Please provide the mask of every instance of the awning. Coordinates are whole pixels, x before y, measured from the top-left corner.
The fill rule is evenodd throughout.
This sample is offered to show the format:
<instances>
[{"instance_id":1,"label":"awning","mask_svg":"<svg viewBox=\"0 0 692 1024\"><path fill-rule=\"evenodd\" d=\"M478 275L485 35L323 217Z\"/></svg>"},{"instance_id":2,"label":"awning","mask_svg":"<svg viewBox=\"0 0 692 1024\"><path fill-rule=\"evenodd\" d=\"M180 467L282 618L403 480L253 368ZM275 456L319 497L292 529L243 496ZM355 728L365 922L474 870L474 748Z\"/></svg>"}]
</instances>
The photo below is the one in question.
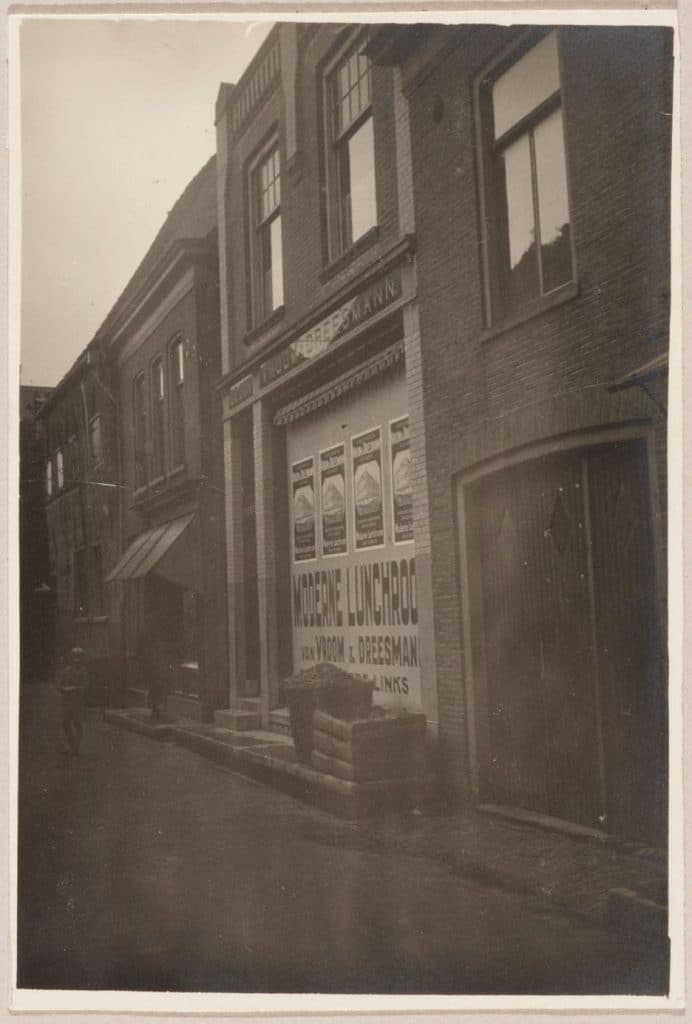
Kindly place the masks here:
<instances>
[{"instance_id":1,"label":"awning","mask_svg":"<svg viewBox=\"0 0 692 1024\"><path fill-rule=\"evenodd\" d=\"M147 530L138 535L106 578L106 582L117 580L132 580L142 578L151 573L155 573L186 589L202 592L201 554L197 522L193 513Z\"/></svg>"}]
</instances>

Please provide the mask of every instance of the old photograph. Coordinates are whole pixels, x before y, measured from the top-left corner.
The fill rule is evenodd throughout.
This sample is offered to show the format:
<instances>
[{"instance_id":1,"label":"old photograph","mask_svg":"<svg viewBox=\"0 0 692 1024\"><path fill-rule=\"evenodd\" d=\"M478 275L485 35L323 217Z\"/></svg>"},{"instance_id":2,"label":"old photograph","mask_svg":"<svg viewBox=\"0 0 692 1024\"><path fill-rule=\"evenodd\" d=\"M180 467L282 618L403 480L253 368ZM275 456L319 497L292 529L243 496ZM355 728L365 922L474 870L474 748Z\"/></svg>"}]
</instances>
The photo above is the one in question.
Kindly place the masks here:
<instances>
[{"instance_id":1,"label":"old photograph","mask_svg":"<svg viewBox=\"0 0 692 1024\"><path fill-rule=\"evenodd\" d=\"M668 454L669 354L675 350L674 176L676 25L666 13L614 22L526 14L457 20L48 15L13 16L20 223L20 642L17 692L15 993L242 993L403 996L668 996L671 991L669 796L681 766L670 761L671 729L679 719L669 672L669 534Z\"/></svg>"}]
</instances>

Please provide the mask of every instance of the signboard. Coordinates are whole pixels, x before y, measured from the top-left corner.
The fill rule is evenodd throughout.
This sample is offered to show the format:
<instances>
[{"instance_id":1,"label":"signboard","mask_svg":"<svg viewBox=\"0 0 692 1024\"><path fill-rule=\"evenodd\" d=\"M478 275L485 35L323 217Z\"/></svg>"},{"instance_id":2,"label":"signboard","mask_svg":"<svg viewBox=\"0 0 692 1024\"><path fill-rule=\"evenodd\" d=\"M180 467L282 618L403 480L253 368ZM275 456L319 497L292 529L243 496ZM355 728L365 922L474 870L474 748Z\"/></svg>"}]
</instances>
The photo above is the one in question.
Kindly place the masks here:
<instances>
[{"instance_id":1,"label":"signboard","mask_svg":"<svg viewBox=\"0 0 692 1024\"><path fill-rule=\"evenodd\" d=\"M226 395L227 404L231 408L250 398L253 394L253 377L248 375L230 387Z\"/></svg>"},{"instance_id":2,"label":"signboard","mask_svg":"<svg viewBox=\"0 0 692 1024\"><path fill-rule=\"evenodd\" d=\"M354 519L355 545L356 550L383 546L384 541L383 489L380 427L376 427L351 439L352 452Z\"/></svg>"},{"instance_id":3,"label":"signboard","mask_svg":"<svg viewBox=\"0 0 692 1024\"><path fill-rule=\"evenodd\" d=\"M416 707L420 705L420 656L416 589L415 558L411 557L345 559L337 566L332 563L322 568L294 571L292 579L292 599L294 663L296 670L309 667L316 662L331 662L354 674L372 679L375 684L375 702L389 706Z\"/></svg>"},{"instance_id":4,"label":"signboard","mask_svg":"<svg viewBox=\"0 0 692 1024\"><path fill-rule=\"evenodd\" d=\"M297 338L287 346L259 366L260 386L265 387L291 371L295 366L323 354L329 346L352 330L367 322L402 296L401 272L393 271L375 284L354 296Z\"/></svg>"},{"instance_id":5,"label":"signboard","mask_svg":"<svg viewBox=\"0 0 692 1024\"><path fill-rule=\"evenodd\" d=\"M396 544L413 541L413 502L410 466L411 460L408 415L390 422L390 456L391 460L393 539Z\"/></svg>"},{"instance_id":6,"label":"signboard","mask_svg":"<svg viewBox=\"0 0 692 1024\"><path fill-rule=\"evenodd\" d=\"M304 561L316 558L315 504L314 481L314 463L312 457L292 464L292 495L293 515L294 561Z\"/></svg>"},{"instance_id":7,"label":"signboard","mask_svg":"<svg viewBox=\"0 0 692 1024\"><path fill-rule=\"evenodd\" d=\"M347 549L346 499L345 478L345 447L343 443L320 452L321 549L323 556L327 557L345 553Z\"/></svg>"}]
</instances>

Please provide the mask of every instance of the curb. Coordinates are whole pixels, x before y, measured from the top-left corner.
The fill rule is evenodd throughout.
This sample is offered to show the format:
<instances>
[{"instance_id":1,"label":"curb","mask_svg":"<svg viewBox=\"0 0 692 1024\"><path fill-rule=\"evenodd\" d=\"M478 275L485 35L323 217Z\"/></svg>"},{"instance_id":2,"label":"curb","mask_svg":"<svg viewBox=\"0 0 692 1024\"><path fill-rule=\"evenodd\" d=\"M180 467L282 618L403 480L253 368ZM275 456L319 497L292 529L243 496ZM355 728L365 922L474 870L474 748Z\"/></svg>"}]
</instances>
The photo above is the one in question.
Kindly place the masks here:
<instances>
[{"instance_id":1,"label":"curb","mask_svg":"<svg viewBox=\"0 0 692 1024\"><path fill-rule=\"evenodd\" d=\"M166 740L171 738L172 728L171 724L163 723L154 725L149 722L140 720L129 715L125 712L111 709L106 709L103 714L104 720L109 723L150 738L160 740Z\"/></svg>"}]
</instances>

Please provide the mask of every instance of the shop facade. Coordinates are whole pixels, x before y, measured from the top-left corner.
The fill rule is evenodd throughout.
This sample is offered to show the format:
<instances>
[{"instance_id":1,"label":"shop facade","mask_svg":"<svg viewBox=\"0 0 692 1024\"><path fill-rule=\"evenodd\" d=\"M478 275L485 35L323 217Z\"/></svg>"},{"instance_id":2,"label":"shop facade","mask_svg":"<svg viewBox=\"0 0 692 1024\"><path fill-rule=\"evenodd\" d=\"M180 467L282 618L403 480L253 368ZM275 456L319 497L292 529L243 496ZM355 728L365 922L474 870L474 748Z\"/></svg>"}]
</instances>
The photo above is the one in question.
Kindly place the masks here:
<instances>
[{"instance_id":1,"label":"shop facade","mask_svg":"<svg viewBox=\"0 0 692 1024\"><path fill-rule=\"evenodd\" d=\"M672 39L664 29L570 28L526 30L476 26L379 32L372 53L384 65L399 68L410 116L426 442L428 453L433 594L441 746L447 775L471 800L664 846L667 802L666 520L666 408L649 387L617 386L644 363L665 361L668 347L670 279L670 117L672 85Z\"/></svg>"},{"instance_id":2,"label":"shop facade","mask_svg":"<svg viewBox=\"0 0 692 1024\"><path fill-rule=\"evenodd\" d=\"M229 652L228 699L230 716L252 714L264 726L271 725L283 703L282 680L321 661L374 680L376 704L424 711L432 733L437 727L434 645L432 639L425 447L422 443L414 217L401 168L411 164L405 107L395 101L394 73L371 65L362 26L277 25L236 87L222 86L217 105L223 375L219 386L223 407L225 458Z\"/></svg>"}]
</instances>

